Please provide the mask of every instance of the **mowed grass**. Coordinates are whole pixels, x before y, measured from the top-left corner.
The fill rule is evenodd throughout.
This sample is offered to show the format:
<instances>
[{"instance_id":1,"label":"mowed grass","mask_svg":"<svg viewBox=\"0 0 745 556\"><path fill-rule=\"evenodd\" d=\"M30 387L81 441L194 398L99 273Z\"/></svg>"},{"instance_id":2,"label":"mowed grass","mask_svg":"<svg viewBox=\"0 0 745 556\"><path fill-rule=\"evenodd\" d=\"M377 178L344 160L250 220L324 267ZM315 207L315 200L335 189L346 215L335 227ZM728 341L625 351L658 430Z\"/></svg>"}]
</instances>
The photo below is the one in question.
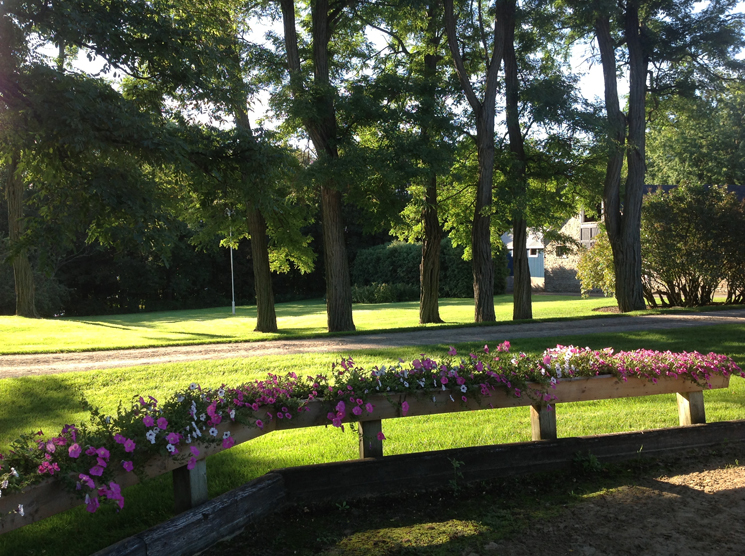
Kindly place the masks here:
<instances>
[{"instance_id":1,"label":"mowed grass","mask_svg":"<svg viewBox=\"0 0 745 556\"><path fill-rule=\"evenodd\" d=\"M256 325L256 306L237 307L235 316L228 307L193 310L75 318L31 319L13 316L0 316L0 354L23 353L39 353L130 348L174 345L266 340L281 338L322 335L327 333L326 308L322 299L276 304L279 333L270 335L253 331ZM419 327L419 302L379 304L354 304L353 317L358 332ZM533 310L535 319L586 317L599 314L593 310L599 307L614 305L614 299L598 298L581 299L577 296L535 295L533 299ZM444 325L429 326L473 325L473 299L440 299L441 318L446 321ZM504 322L512 320L512 295L495 296L495 310L498 321Z\"/></svg>"},{"instance_id":2,"label":"mowed grass","mask_svg":"<svg viewBox=\"0 0 745 556\"><path fill-rule=\"evenodd\" d=\"M83 395L107 412L114 412L120 400L127 402L140 393L163 398L195 381L207 386L238 383L264 376L266 372L283 373L291 371L306 373L327 372L339 354L298 355L166 365L15 379L0 380L0 452L7 450L9 442L19 434L41 428L50 434L66 423L80 422L85 416L78 398ZM158 478L125 490L126 505L119 515L108 505L92 516L81 507L4 535L0 535L0 555L86 555L171 517L173 498L170 474ZM209 491L213 497L276 468L357 458L357 438L348 429L320 428L277 432L235 447L208 459ZM530 440L528 408L518 408L391 420L384 421L386 455ZM724 325L667 331L609 334L514 340L512 349L536 353L557 343L620 349L640 348L711 351L732 355L741 366L745 365L745 325ZM561 437L675 426L678 418L674 394L651 397L566 404L557 407L558 431ZM745 379L733 378L729 389L705 392L707 417L710 422L745 418ZM366 367L426 353L434 357L444 355L447 345L353 353L357 364ZM472 345L457 345L462 353L484 346L478 341ZM71 538L76 542L59 543L59 538Z\"/></svg>"}]
</instances>

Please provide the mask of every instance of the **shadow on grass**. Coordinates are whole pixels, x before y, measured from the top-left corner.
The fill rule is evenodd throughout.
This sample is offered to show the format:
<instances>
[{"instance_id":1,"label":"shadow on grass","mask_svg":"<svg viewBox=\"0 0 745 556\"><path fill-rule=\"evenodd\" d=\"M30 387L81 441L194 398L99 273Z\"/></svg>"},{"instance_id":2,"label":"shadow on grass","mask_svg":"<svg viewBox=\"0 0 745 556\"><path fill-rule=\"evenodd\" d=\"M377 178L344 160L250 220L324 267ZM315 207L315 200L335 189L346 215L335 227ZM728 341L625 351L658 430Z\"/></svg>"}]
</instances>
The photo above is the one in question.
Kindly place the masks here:
<instances>
[{"instance_id":1,"label":"shadow on grass","mask_svg":"<svg viewBox=\"0 0 745 556\"><path fill-rule=\"evenodd\" d=\"M0 405L0 451L4 451L10 442L25 433L35 432L39 430L31 431L18 424L31 423L42 429L51 427L60 429L71 417L82 413L81 393L65 376L47 375L42 382L33 377L4 379L0 381L0 399L10 401ZM46 430L47 436L55 430Z\"/></svg>"}]
</instances>

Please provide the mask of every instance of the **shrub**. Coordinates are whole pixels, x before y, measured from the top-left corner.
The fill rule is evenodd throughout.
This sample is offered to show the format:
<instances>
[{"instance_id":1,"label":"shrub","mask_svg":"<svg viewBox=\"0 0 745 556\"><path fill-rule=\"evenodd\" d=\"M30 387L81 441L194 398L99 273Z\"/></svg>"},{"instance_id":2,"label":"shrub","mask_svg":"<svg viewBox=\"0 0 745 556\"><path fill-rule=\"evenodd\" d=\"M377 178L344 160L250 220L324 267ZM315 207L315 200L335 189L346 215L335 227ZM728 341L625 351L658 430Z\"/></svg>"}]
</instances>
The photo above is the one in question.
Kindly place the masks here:
<instances>
[{"instance_id":1,"label":"shrub","mask_svg":"<svg viewBox=\"0 0 745 556\"><path fill-rule=\"evenodd\" d=\"M353 303L386 303L410 301L415 301L419 299L420 293L418 285L404 284L382 284L375 283L365 286L352 286L352 297Z\"/></svg>"},{"instance_id":2,"label":"shrub","mask_svg":"<svg viewBox=\"0 0 745 556\"><path fill-rule=\"evenodd\" d=\"M362 288L374 285L378 289L385 285L388 289L398 284L416 287L416 295L405 293L406 299L398 299L402 301L419 299L419 288L421 253L421 244L412 244L400 242L393 242L359 251L352 267L351 275L353 283L358 294L353 293L353 301L373 303L386 301L360 301L374 297L372 291ZM451 240L446 237L441 243L440 266L440 297L468 298L473 296L473 276L471 262L463 260L464 247L453 247ZM500 244L493 252L495 276L494 286L496 295L505 293L507 272L506 248ZM387 298L381 291L379 295ZM400 295L405 295L402 289Z\"/></svg>"},{"instance_id":3,"label":"shrub","mask_svg":"<svg viewBox=\"0 0 745 556\"><path fill-rule=\"evenodd\" d=\"M577 276L581 283L582 296L586 297L591 290L600 288L607 297L615 296L615 275L611 245L605 229L601 227L599 232L595 239L595 244L589 249L583 247L577 268Z\"/></svg>"},{"instance_id":4,"label":"shrub","mask_svg":"<svg viewBox=\"0 0 745 556\"><path fill-rule=\"evenodd\" d=\"M688 186L673 189L667 192L660 190L645 197L643 206L641 236L643 284L645 297L650 306L695 306L711 304L716 288L727 280L727 303L745 303L745 209L732 193L718 187ZM583 254L578 267L583 292L600 287L607 294L616 291L611 248L606 234L601 232L594 247Z\"/></svg>"}]
</instances>

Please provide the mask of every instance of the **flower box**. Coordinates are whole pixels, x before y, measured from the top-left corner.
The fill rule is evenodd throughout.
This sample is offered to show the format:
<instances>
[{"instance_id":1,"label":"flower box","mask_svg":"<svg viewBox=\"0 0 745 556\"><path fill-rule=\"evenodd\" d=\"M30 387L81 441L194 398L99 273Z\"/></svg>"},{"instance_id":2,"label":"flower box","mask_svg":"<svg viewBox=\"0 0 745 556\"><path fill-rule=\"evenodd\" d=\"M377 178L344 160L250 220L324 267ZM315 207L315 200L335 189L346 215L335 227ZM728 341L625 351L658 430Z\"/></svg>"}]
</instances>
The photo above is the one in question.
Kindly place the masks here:
<instances>
[{"instance_id":1,"label":"flower box","mask_svg":"<svg viewBox=\"0 0 745 556\"><path fill-rule=\"evenodd\" d=\"M363 425L396 418L524 406L533 406L532 414L540 429L541 419L553 419L554 412L544 413L546 402L538 402L526 396L515 397L500 389L492 391L486 396L469 396L465 402L449 390L444 391L434 389L410 394L374 394L367 399L374 407L374 412L354 419L346 418L345 422L358 421ZM609 375L595 377L560 379L550 391L552 405L561 403L676 393L688 396L702 391L701 387L687 380L662 377L654 383L642 378L630 377L623 382ZM77 495L64 489L60 482L50 479L17 492L0 497L0 533L4 533L84 503ZM330 425L322 400L312 400L304 410L290 419L269 419L266 413L257 415L266 423L262 429L228 421L217 426L220 433L229 432L237 444L251 440L272 431ZM151 459L145 469L145 476L154 477L176 469L185 470L185 462L169 457L157 457ZM224 449L218 444L200 446L200 461ZM715 375L710 378L711 389L728 388L729 376ZM121 472L116 481L123 487L138 483L138 479L134 474ZM23 516L14 512L20 503L24 506ZM409 409L403 414L402 406L406 401ZM529 388L540 389L538 384L529 384ZM361 447L361 456L365 455Z\"/></svg>"}]
</instances>

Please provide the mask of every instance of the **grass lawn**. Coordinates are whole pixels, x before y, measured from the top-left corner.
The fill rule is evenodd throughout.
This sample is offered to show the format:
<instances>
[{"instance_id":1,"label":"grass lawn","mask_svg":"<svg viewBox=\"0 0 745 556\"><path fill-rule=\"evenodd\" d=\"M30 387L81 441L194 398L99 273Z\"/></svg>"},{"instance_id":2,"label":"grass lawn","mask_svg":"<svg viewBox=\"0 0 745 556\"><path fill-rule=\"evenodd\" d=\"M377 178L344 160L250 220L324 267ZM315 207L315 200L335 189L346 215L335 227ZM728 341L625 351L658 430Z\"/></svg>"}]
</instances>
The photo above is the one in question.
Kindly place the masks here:
<instances>
[{"instance_id":1,"label":"grass lawn","mask_svg":"<svg viewBox=\"0 0 745 556\"><path fill-rule=\"evenodd\" d=\"M0 354L92 350L243 341L251 341L326 334L326 304L320 299L276 304L279 334L266 334L254 332L256 324L256 306L237 307L235 316L228 307L196 310L142 313L85 318L30 319L13 316L0 316ZM419 302L405 302L384 304L354 304L354 321L359 332L419 327ZM532 298L535 319L545 319L596 316L595 308L614 305L614 300L606 298L581 299L577 296L537 295ZM440 300L440 312L445 324L428 326L447 326L473 324L473 300L449 298ZM512 321L512 295L495 296L495 309L497 321Z\"/></svg>"},{"instance_id":2,"label":"grass lawn","mask_svg":"<svg viewBox=\"0 0 745 556\"><path fill-rule=\"evenodd\" d=\"M293 370L311 373L327 371L339 354L301 355L189 363L0 380L0 452L6 451L10 441L20 433L41 428L50 433L65 424L81 421L84 417L79 399L82 394L107 412L114 412L120 399L126 402L136 395L149 393L160 399L195 380L206 386L233 384L264 376L266 372L284 373ZM0 555L86 555L172 516L173 497L170 474L125 490L126 506L119 515L108 505L91 516L81 507L0 537ZM357 458L357 436L334 428L320 428L276 432L209 458L208 463L210 496L216 496L274 468ZM385 421L386 453L391 454L530 440L528 407L490 411L420 417ZM535 353L558 343L629 349L640 348L711 351L732 355L741 366L745 365L745 325L725 325L665 331L514 340L512 349ZM560 437L674 426L678 424L674 394L644 398L599 401L560 405L557 410L557 426ZM708 421L745 419L745 379L733 378L729 390L705 392ZM354 353L357 364L365 367L417 355L424 351L433 356L443 355L447 345ZM459 346L461 351L477 348L473 344ZM59 543L61 538L72 538L74 542Z\"/></svg>"}]
</instances>

